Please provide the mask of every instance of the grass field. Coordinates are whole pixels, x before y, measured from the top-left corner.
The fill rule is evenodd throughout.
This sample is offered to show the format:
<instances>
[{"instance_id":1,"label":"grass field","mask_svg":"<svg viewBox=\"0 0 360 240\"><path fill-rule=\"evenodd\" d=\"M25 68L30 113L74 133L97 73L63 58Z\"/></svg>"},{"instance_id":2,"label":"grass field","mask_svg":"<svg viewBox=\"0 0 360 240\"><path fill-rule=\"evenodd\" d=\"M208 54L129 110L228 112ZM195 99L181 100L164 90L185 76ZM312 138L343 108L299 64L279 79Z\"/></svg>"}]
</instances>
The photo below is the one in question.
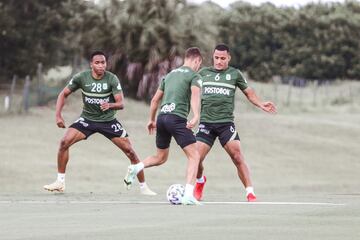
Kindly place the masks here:
<instances>
[{"instance_id":1,"label":"grass field","mask_svg":"<svg viewBox=\"0 0 360 240\"><path fill-rule=\"evenodd\" d=\"M97 135L75 145L71 150L71 157L67 171L67 192L63 194L54 194L43 191L42 186L53 181L56 176L56 154L59 141L65 131L55 126L53 103L46 107L32 109L28 115L5 115L0 117L1 134L0 143L0 239L175 239L348 239L360 239L360 148L360 121L359 104L325 108L318 106L308 107L303 111L280 107L278 115L272 116L255 110L239 95L236 113L236 124L241 140L244 153L252 172L252 177L259 202L255 204L246 204L244 192L231 161L217 142L205 162L205 169L208 179L203 206L192 207L172 206L166 203L165 193L168 186L174 183L183 183L185 174L185 158L174 142L172 146L169 161L161 167L146 169L147 182L159 195L155 197L139 196L138 185L128 192L123 188L122 180L129 162L121 152L104 137ZM129 133L135 149L141 159L155 151L154 136L148 136L145 127L147 121L148 105L127 99L125 110L119 112L118 117ZM71 97L63 113L68 125L77 118L81 110L80 97L75 95Z\"/></svg>"}]
</instances>

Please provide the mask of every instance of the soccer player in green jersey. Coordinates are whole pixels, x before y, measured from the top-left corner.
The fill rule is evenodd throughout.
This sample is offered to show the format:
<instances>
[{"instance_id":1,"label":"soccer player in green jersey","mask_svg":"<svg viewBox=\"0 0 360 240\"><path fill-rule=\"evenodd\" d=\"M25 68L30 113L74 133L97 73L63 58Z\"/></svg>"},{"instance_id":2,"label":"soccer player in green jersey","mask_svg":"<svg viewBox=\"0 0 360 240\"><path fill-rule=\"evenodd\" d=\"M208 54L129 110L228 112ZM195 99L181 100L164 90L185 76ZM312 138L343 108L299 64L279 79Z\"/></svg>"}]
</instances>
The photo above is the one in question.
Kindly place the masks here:
<instances>
[{"instance_id":1,"label":"soccer player in green jersey","mask_svg":"<svg viewBox=\"0 0 360 240\"><path fill-rule=\"evenodd\" d=\"M124 181L126 185L131 185L137 173L144 168L161 165L167 161L169 152L169 148L172 137L183 150L188 160L185 191L182 201L183 205L195 205L200 203L193 196L194 187L199 161L199 156L196 144L196 139L191 129L196 125L199 119L200 109L201 78L196 72L199 68L202 62L202 57L199 49L195 47L186 50L184 62L183 66L173 70L165 76L161 83L159 88L152 99L150 109L150 119L147 127L150 135L156 130L156 141L157 151L154 156L150 156L138 164L129 166ZM187 122L187 118L191 107L193 114L193 118ZM155 120L156 112L161 101L159 113L156 122Z\"/></svg>"},{"instance_id":2,"label":"soccer player in green jersey","mask_svg":"<svg viewBox=\"0 0 360 240\"><path fill-rule=\"evenodd\" d=\"M202 77L203 83L202 87L201 112L199 127L198 131L196 135L198 148L200 156L200 162L197 175L197 179L194 194L197 200L201 200L206 179L203 175L204 168L202 163L209 152L217 136L221 144L231 158L237 169L238 176L246 188L247 201L256 201L256 197L253 188L248 167L241 150L240 139L235 129L233 112L234 110L234 98L237 86L243 92L249 101L266 112L271 113L276 113L275 105L271 102L262 102L256 94L254 90L248 86L247 82L242 73L238 69L228 66L231 58L229 48L224 44L220 44L215 47L213 54L213 67L207 67L200 70L199 73Z\"/></svg>"},{"instance_id":3,"label":"soccer player in green jersey","mask_svg":"<svg viewBox=\"0 0 360 240\"><path fill-rule=\"evenodd\" d=\"M56 105L56 123L59 128L65 128L65 123L61 113L67 97L78 89L82 90L83 110L80 118L69 127L66 132L60 143L57 157L58 171L58 175L57 179L54 183L44 186L44 190L63 192L65 189L65 174L66 168L69 158L69 148L77 142L86 139L91 135L95 133L100 133L110 140L126 154L132 164L140 162L130 142L126 131L121 124L115 117L116 111L124 108L122 88L118 79L115 75L110 72L106 71L107 62L105 54L100 51L96 51L91 54L90 61L91 70L87 70L79 73L74 76L66 87L59 94ZM157 195L149 189L145 182L144 172L142 170L138 175L140 186L140 193L147 195Z\"/></svg>"}]
</instances>

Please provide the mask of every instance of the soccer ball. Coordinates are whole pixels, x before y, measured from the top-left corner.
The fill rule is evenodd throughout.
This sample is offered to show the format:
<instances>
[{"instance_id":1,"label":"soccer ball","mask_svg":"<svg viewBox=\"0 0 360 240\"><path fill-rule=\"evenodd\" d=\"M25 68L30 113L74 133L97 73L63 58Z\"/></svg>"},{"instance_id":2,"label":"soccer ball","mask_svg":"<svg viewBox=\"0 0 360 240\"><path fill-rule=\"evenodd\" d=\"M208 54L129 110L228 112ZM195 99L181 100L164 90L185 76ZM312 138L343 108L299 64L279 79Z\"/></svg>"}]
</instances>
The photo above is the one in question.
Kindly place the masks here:
<instances>
[{"instance_id":1,"label":"soccer ball","mask_svg":"<svg viewBox=\"0 0 360 240\"><path fill-rule=\"evenodd\" d=\"M181 204L182 197L184 196L185 188L183 185L179 184L174 184L170 186L167 191L167 198L170 203L176 205Z\"/></svg>"}]
</instances>

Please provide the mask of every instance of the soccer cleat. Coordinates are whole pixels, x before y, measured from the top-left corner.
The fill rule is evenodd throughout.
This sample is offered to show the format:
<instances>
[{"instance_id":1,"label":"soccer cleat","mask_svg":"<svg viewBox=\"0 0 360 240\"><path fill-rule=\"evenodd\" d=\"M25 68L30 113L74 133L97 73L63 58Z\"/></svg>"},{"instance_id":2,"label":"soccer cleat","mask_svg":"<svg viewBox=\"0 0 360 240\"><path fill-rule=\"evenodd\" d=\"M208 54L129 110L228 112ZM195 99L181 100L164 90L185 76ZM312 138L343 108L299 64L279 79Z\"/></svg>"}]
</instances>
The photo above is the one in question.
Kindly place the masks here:
<instances>
[{"instance_id":1,"label":"soccer cleat","mask_svg":"<svg viewBox=\"0 0 360 240\"><path fill-rule=\"evenodd\" d=\"M195 199L195 197L191 196L183 196L181 200L181 204L184 205L203 205L200 202Z\"/></svg>"},{"instance_id":2,"label":"soccer cleat","mask_svg":"<svg viewBox=\"0 0 360 240\"><path fill-rule=\"evenodd\" d=\"M132 165L128 166L127 172L124 179L124 184L127 190L129 190L130 189L132 184L134 181L137 174L135 165Z\"/></svg>"},{"instance_id":3,"label":"soccer cleat","mask_svg":"<svg viewBox=\"0 0 360 240\"><path fill-rule=\"evenodd\" d=\"M65 190L65 182L61 182L57 180L54 183L47 185L44 186L44 189L52 192L55 191L60 192L64 192Z\"/></svg>"},{"instance_id":4,"label":"soccer cleat","mask_svg":"<svg viewBox=\"0 0 360 240\"><path fill-rule=\"evenodd\" d=\"M144 195L153 196L157 195L157 193L152 191L148 186L145 186L140 188L140 193Z\"/></svg>"},{"instance_id":5,"label":"soccer cleat","mask_svg":"<svg viewBox=\"0 0 360 240\"><path fill-rule=\"evenodd\" d=\"M254 193L248 193L246 197L247 197L247 201L250 202L255 202L256 201L256 197Z\"/></svg>"},{"instance_id":6,"label":"soccer cleat","mask_svg":"<svg viewBox=\"0 0 360 240\"><path fill-rule=\"evenodd\" d=\"M202 200L203 192L204 187L206 182L206 176L202 176L204 177L204 181L205 182L201 183L196 182L194 190L194 196L198 201Z\"/></svg>"}]
</instances>

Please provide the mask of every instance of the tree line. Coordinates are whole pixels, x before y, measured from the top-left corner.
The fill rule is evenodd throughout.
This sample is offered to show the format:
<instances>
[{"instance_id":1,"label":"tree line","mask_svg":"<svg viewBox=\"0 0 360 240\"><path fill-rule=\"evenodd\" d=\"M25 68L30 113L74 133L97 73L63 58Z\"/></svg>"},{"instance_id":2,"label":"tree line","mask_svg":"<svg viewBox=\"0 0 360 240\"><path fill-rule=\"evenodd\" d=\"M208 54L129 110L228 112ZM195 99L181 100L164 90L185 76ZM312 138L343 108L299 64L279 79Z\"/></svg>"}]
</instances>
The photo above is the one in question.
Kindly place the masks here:
<instances>
[{"instance_id":1,"label":"tree line","mask_svg":"<svg viewBox=\"0 0 360 240\"><path fill-rule=\"evenodd\" d=\"M159 78L181 63L181 56L186 48L193 46L199 46L206 56L205 63L211 65L211 52L215 44L219 42L227 43L232 49L232 65L241 69L254 79L260 81L268 81L273 75L286 76L296 76L311 79L360 79L360 3L356 1L346 1L342 3L313 3L300 7L277 7L268 3L256 6L240 1L225 9L209 1L199 5L189 4L184 0L105 0L96 2L80 0L34 0L30 1L0 0L0 81L9 81L15 73L20 78L28 74L35 74L37 64L41 62L45 70L58 65L67 65L74 60L74 55L86 59L92 50L99 49L103 50L110 56L109 67L122 79L124 87L130 96L147 99L151 97L159 82Z\"/></svg>"}]
</instances>

